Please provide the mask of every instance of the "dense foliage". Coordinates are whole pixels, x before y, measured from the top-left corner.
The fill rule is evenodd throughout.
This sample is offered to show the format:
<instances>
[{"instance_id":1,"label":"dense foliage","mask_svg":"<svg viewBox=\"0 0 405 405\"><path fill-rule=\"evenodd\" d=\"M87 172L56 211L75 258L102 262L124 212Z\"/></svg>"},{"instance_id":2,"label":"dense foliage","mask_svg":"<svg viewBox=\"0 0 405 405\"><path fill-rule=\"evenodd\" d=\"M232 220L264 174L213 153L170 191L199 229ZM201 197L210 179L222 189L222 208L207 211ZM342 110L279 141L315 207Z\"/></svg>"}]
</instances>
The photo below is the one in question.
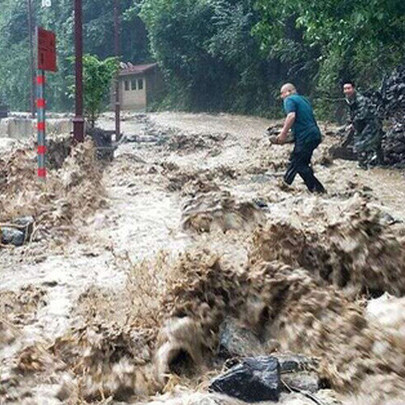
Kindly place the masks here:
<instances>
[{"instance_id":1,"label":"dense foliage","mask_svg":"<svg viewBox=\"0 0 405 405\"><path fill-rule=\"evenodd\" d=\"M277 105L275 99L280 83L286 80L294 82L301 91L322 100L325 113L330 113L333 109L331 101L341 96L339 81L343 78L356 79L363 88L377 84L383 75L403 60L405 48L405 3L401 0L325 0L321 1L277 0L144 0L141 15L148 29L153 55L159 60L172 84L172 95L177 99L168 101L174 106L176 101L183 107L208 109L212 108L261 113Z\"/></svg>"},{"instance_id":2,"label":"dense foliage","mask_svg":"<svg viewBox=\"0 0 405 405\"><path fill-rule=\"evenodd\" d=\"M196 110L224 110L251 113L263 113L276 104L272 93L284 75L280 61L270 59L260 51L260 43L251 33L252 28L259 22L259 14L254 9L254 0L143 0L141 11L141 16L145 22L149 33L151 49L154 56L160 63L166 75L169 88L167 103L171 106Z\"/></svg>"},{"instance_id":3,"label":"dense foliage","mask_svg":"<svg viewBox=\"0 0 405 405\"><path fill-rule=\"evenodd\" d=\"M396 65L403 63L405 54L405 2L401 0L333 0L313 1L291 0L257 0L256 4L261 16L260 22L254 27L254 33L260 38L263 48L273 55L282 58L292 66L298 58L308 66L315 67L311 74L303 72L313 84L319 96L323 98L337 95L340 91L339 84L342 79L353 79L364 88L376 85ZM286 35L285 29L291 23L303 33L302 37L291 41Z\"/></svg>"},{"instance_id":4,"label":"dense foliage","mask_svg":"<svg viewBox=\"0 0 405 405\"><path fill-rule=\"evenodd\" d=\"M143 0L139 3L132 0L120 0L123 19L122 44L123 60L135 63L153 59L157 60L165 76L168 90L162 108L215 111L220 110L261 114L279 113L278 88L286 80L296 83L300 91L313 97L318 107L328 114L333 110L331 100L341 97L339 81L342 77L354 78L363 89L378 84L384 74L403 61L405 53L405 2L401 0L332 0L314 1L292 0ZM0 64L0 93L13 108L27 108L29 97L28 36L26 20L27 16L26 6L14 0L0 0L2 8L0 19L0 47L3 58ZM50 104L55 110L70 108L67 77L73 71L66 59L73 54L73 2L69 0L54 0L50 8L42 9L36 4L36 18L45 28L54 29L58 35L59 72L50 76L49 91ZM83 0L84 12L85 51L103 59L113 54L113 1ZM149 42L147 47L146 29Z\"/></svg>"},{"instance_id":5,"label":"dense foliage","mask_svg":"<svg viewBox=\"0 0 405 405\"><path fill-rule=\"evenodd\" d=\"M3 57L0 61L0 95L10 106L14 110L29 110L30 82L29 47L27 20L27 2L18 0L0 0L1 11L0 16L0 53ZM74 53L74 29L73 8L74 2L70 0L52 0L52 7L42 8L40 0L32 0L34 11L35 24L56 32L58 57L57 61L58 67L58 73L47 73L47 80L46 95L49 107L54 110L64 111L72 109L73 100L69 96L69 76L73 74L73 66L70 59ZM102 59L114 55L113 29L113 0L102 2L98 0L83 0L84 44L84 52L95 55ZM122 16L121 40L122 61L147 61L150 57L148 52L147 39L144 25L137 15L127 13L133 6L133 0L121 0L120 5Z\"/></svg>"},{"instance_id":6,"label":"dense foliage","mask_svg":"<svg viewBox=\"0 0 405 405\"><path fill-rule=\"evenodd\" d=\"M119 66L117 58L111 57L101 60L93 55L85 54L83 57L83 81L84 95L83 99L85 116L91 127L94 127L96 121L108 101L113 82L113 79L116 75ZM72 84L70 87L70 92L73 99L75 92L75 86ZM71 77L73 83L74 83L74 76ZM74 58L72 58L72 62L74 62Z\"/></svg>"}]
</instances>

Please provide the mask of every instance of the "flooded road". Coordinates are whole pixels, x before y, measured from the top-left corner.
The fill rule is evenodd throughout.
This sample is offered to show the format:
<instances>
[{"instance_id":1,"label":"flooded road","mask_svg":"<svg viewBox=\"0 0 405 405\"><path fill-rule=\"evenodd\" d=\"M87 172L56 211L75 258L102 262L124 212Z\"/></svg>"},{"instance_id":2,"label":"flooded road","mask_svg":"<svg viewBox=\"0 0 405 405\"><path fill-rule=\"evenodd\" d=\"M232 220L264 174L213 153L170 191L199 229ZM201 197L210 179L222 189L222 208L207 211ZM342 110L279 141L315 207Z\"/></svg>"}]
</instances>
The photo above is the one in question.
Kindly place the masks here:
<instances>
[{"instance_id":1,"label":"flooded road","mask_svg":"<svg viewBox=\"0 0 405 405\"><path fill-rule=\"evenodd\" d=\"M56 403L110 403L118 390L105 376L117 373L110 367L91 375L95 362L83 368L63 357L62 353L70 353L75 358L76 349L57 346L71 339L78 339L83 350L93 351L91 335L83 329L90 325L98 331L103 322L114 330L130 326L150 331L146 354L127 369L134 375L134 393L119 403L147 403L151 393L163 391L148 370L159 344L156 336L164 315L160 302L167 302L167 318L181 301L181 295L169 305L167 291L186 274L184 290L195 284L190 273L200 266L196 261L202 251L219 257L239 275L248 270L255 274L257 262L278 260L290 266L314 271L319 289L330 283L344 292L339 305L346 309L346 299L357 301L366 290L380 290L401 296L404 287L394 279L402 274L401 265L388 259L390 249L400 259L405 217L405 178L402 172L385 168L364 171L351 162L329 159L328 150L335 140L327 136L313 156L314 170L328 192L325 196L310 195L298 176L291 189L284 189L280 183L292 145L271 146L264 134L265 128L278 123L258 118L217 114L155 113L151 114L124 114L122 129L126 139L116 150L114 161L98 169L104 194L104 204L90 205L85 215L72 216L69 235L53 240L51 229L48 237L21 248L0 250L0 314L3 324L0 334L1 378L0 403L52 404ZM196 404L237 403L221 397L193 393L203 382L193 383L180 395L182 384L180 380L151 403ZM32 366L35 356L23 357L30 371L22 372L21 351L38 347L53 349L37 361L45 366ZM346 261L349 255L353 258L347 266L355 276L342 284L341 269L335 264ZM306 351L312 355L325 355L316 344L308 349L292 342L283 348ZM280 403L301 405L313 403L298 393L295 397L285 396ZM346 403L345 395L322 393L327 404ZM98 125L111 130L114 126L112 115L104 115ZM78 369L92 376L91 383L74 376ZM342 380L333 377L326 369L325 374L337 390ZM324 277L322 265L327 259L331 274ZM387 276L377 259L386 264L394 278ZM285 277L279 268L273 270L278 277ZM184 252L193 252L188 263ZM232 277L218 282L235 283ZM379 229L369 237L367 229ZM378 211L379 219L373 219L374 210ZM64 364L53 365L56 358ZM286 337L281 330L280 343ZM360 253L354 246L363 246ZM374 245L364 249L371 240ZM310 249L311 259L305 256ZM374 225L381 220L384 225Z\"/></svg>"}]
</instances>

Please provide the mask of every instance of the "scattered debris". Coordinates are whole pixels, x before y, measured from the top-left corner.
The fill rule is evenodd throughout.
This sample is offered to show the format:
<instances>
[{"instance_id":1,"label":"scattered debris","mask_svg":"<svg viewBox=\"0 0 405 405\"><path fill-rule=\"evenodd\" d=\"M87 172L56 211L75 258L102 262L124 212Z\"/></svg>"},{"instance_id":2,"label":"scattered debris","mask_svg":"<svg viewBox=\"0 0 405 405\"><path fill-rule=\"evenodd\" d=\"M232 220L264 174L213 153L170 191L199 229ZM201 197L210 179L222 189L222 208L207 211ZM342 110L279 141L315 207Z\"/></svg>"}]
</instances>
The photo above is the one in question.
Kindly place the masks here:
<instances>
[{"instance_id":1,"label":"scattered debris","mask_svg":"<svg viewBox=\"0 0 405 405\"><path fill-rule=\"evenodd\" d=\"M263 398L287 405L341 405L336 393L347 404L389 404L389 398L404 398L405 361L402 298L390 297L366 304L366 299L388 291L399 296L404 294L404 241L396 226L402 217L386 206L383 213L374 208L378 186L354 176L332 189L337 195L321 197L306 196L298 186L293 193L280 193L275 183L286 160L289 147L265 150L261 142L241 139L256 159L234 165L226 158L241 150L240 145L230 154L222 148L223 134L221 127L211 138L202 131L193 141L191 132L177 139L180 149L170 150L170 137L181 134L180 130L164 129L155 124L152 143L140 137L139 156L130 153L131 145L125 145L106 176L127 198L159 188L158 196L169 196L171 202L185 199L182 220L187 233L175 229L181 212L180 204L175 205L175 220L166 225L171 232L163 235L163 244L180 235L192 246L183 253L164 252L138 263L138 245L128 245L135 251L136 265L127 260L132 254L117 250L114 235L138 241L153 227L157 216L141 209L138 216L128 215L128 202L119 195L120 213L103 212L93 219L92 212L104 206L103 171L96 159L94 144L89 141L75 148L52 169L46 187L25 179L35 176L35 154L22 150L2 159L0 167L0 220L18 231L25 221L11 221L20 216L31 214L36 226L27 231L34 241L46 237L63 245L64 261L78 246L67 237L82 232L83 225L112 238L95 249L88 244L82 247L77 257L103 269L82 290L69 295L68 328L45 340L26 341L38 321L35 317L50 309L54 312L59 291L66 291L63 278L45 252L55 255L54 251L43 249L34 260L42 261L37 274L50 267L56 276L36 279L38 289L0 292L0 351L8 354L11 365L0 377L0 399L20 403L37 401L46 385L46 400L67 403L123 403L239 405L242 399L257 400ZM122 289L104 290L103 270L115 276L116 269L129 277ZM2 249L0 255L12 254L16 264L24 263L26 249ZM329 169L317 167L326 178L334 180L340 175L341 161ZM315 165L330 164L326 149L316 155ZM83 276L73 260L69 277ZM194 164L197 155L213 160L204 165ZM222 151L225 164L218 167L217 151ZM253 173L263 174L255 184L250 178ZM131 223L130 232L122 227L123 219ZM116 227L113 233L103 231L112 224ZM139 120L150 121L148 116L138 116ZM252 382L260 388L252 390Z\"/></svg>"},{"instance_id":2,"label":"scattered debris","mask_svg":"<svg viewBox=\"0 0 405 405\"><path fill-rule=\"evenodd\" d=\"M277 402L279 398L281 388L280 373L280 368L277 359L273 357L260 357L256 358L247 358L224 374L212 380L210 386L210 391L221 393L233 397L237 398L246 402L272 401Z\"/></svg>"}]
</instances>

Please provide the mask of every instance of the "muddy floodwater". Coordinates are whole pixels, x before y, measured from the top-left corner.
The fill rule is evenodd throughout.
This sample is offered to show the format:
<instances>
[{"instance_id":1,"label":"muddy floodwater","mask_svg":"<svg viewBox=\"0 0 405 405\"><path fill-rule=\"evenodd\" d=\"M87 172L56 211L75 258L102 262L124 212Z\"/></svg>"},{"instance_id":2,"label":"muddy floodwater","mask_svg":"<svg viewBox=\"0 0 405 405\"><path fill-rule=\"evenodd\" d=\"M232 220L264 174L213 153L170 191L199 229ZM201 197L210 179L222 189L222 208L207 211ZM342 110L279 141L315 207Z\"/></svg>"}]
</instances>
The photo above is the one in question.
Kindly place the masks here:
<instances>
[{"instance_id":1,"label":"muddy floodwater","mask_svg":"<svg viewBox=\"0 0 405 405\"><path fill-rule=\"evenodd\" d=\"M227 368L225 360L217 356L224 324L234 323L252 334L256 351L246 355L292 353L314 359L313 373L321 383L312 396L300 390L283 390L278 403L289 405L324 404L405 404L405 182L404 172L384 167L363 171L353 162L331 159L329 149L337 140L333 124L321 124L324 140L313 156L313 168L328 192L324 195L310 195L299 176L290 189L280 183L293 145L270 145L264 129L279 122L245 116L169 113L123 114L122 130L124 135L112 162L97 163L91 141L82 146L59 167L50 170L47 185L36 185L33 145L16 145L0 151L0 227L18 216L32 215L36 222L31 240L21 247L0 246L0 403L11 404L228 404L244 403L227 396L208 392L209 381ZM105 114L97 124L104 129L114 129L113 115Z\"/></svg>"}]
</instances>

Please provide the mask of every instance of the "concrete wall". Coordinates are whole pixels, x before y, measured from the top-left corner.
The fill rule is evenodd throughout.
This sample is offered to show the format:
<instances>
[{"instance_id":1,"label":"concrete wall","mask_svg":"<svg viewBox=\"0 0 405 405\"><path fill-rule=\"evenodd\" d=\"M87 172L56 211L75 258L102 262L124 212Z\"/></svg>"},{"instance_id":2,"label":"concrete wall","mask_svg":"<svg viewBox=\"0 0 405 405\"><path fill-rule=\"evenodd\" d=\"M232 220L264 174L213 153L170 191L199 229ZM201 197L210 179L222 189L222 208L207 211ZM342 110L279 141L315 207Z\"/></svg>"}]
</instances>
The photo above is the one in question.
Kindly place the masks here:
<instances>
[{"instance_id":1,"label":"concrete wall","mask_svg":"<svg viewBox=\"0 0 405 405\"><path fill-rule=\"evenodd\" d=\"M47 119L46 122L47 123L46 132L49 134L57 134L55 135L64 134L69 134L74 131L73 130L73 120L68 118L64 118L66 119Z\"/></svg>"},{"instance_id":2,"label":"concrete wall","mask_svg":"<svg viewBox=\"0 0 405 405\"><path fill-rule=\"evenodd\" d=\"M32 137L37 133L36 126L36 121L30 118L16 117L7 117L9 118L0 119L0 137L16 139L17 140L23 140ZM55 134L69 134L73 129L73 123L71 118L63 118L61 119L46 119L46 133L50 135Z\"/></svg>"},{"instance_id":3,"label":"concrete wall","mask_svg":"<svg viewBox=\"0 0 405 405\"><path fill-rule=\"evenodd\" d=\"M25 118L7 117L9 118L4 118L0 120L0 137L12 138L20 140L25 139L31 137L34 133L35 129L33 126L33 122L30 118Z\"/></svg>"}]
</instances>

